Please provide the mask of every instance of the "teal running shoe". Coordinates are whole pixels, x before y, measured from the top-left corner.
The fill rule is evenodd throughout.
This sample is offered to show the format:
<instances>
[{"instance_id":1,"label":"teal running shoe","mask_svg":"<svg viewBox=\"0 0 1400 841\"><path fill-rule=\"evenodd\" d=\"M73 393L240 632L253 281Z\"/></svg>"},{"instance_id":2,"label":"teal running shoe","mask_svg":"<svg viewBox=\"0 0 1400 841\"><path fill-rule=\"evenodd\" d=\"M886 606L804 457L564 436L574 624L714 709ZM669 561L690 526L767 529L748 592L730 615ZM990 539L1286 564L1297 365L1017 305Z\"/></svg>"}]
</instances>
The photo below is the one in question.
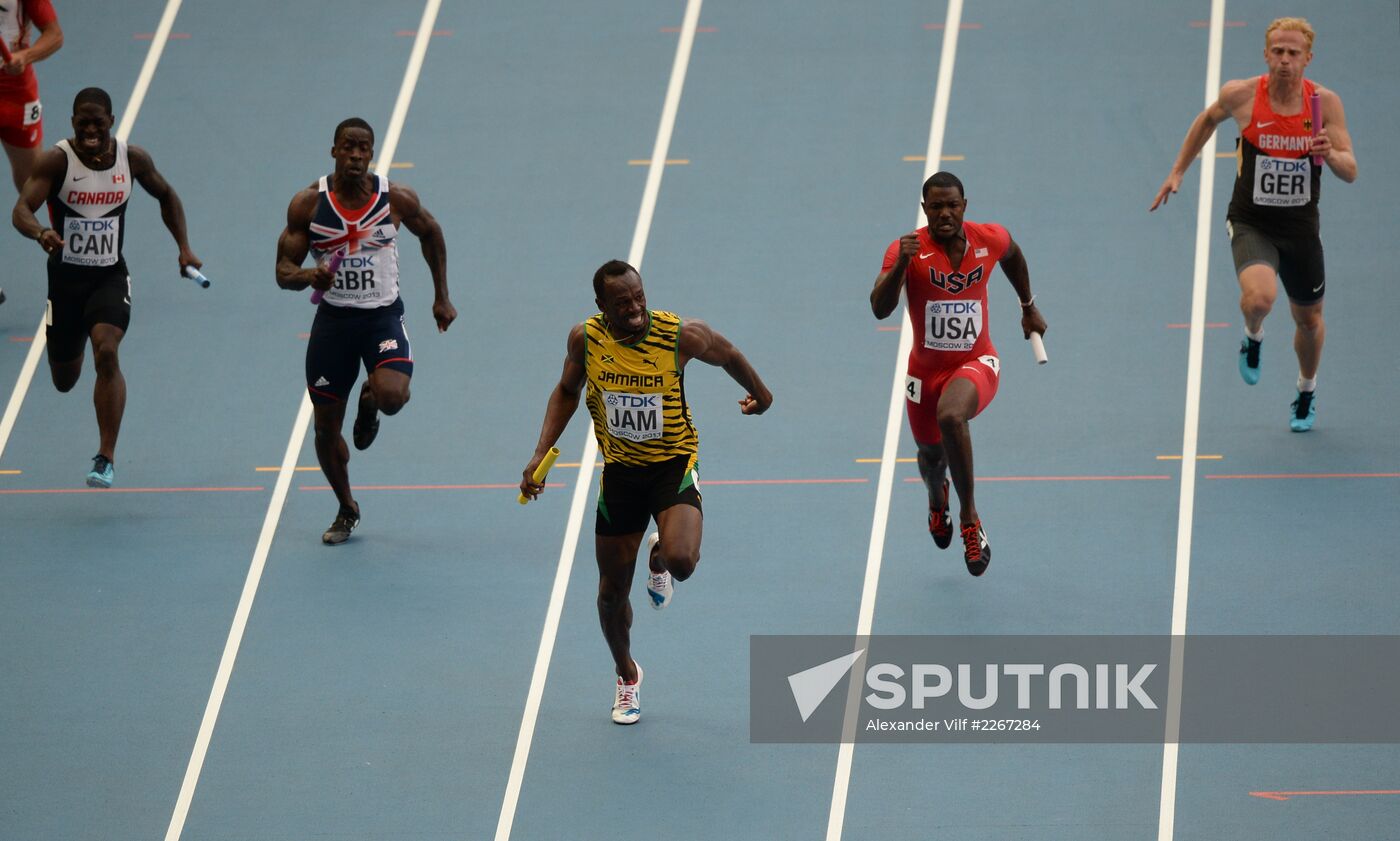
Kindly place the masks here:
<instances>
[{"instance_id":1,"label":"teal running shoe","mask_svg":"<svg viewBox=\"0 0 1400 841\"><path fill-rule=\"evenodd\" d=\"M1314 396L1314 392L1299 392L1298 397L1291 405L1291 410L1289 422L1292 432L1306 432L1311 430L1314 424L1316 415L1316 408Z\"/></svg>"},{"instance_id":2,"label":"teal running shoe","mask_svg":"<svg viewBox=\"0 0 1400 841\"><path fill-rule=\"evenodd\" d=\"M1244 382L1249 385L1257 384L1260 378L1260 356L1261 342L1245 337L1241 343L1239 354L1239 369Z\"/></svg>"}]
</instances>

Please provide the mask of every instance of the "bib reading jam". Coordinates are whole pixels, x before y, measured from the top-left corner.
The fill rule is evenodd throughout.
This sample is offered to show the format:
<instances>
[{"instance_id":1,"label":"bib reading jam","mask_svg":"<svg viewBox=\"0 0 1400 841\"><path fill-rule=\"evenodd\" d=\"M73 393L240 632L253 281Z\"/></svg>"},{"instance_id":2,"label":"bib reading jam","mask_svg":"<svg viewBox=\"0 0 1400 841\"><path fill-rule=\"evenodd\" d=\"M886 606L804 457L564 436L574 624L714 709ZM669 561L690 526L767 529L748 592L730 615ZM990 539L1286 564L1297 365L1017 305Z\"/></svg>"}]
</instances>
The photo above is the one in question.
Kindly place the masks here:
<instances>
[{"instance_id":1,"label":"bib reading jam","mask_svg":"<svg viewBox=\"0 0 1400 841\"><path fill-rule=\"evenodd\" d=\"M955 369L974 358L997 355L989 335L987 283L994 268L1010 244L1010 235L1000 224L963 222L963 234L966 238L966 249L960 264L953 266L942 246L935 243L926 227L918 229L919 251L910 260L906 275L906 298L914 333L914 345L909 358L909 373L919 377ZM897 239L887 248L882 271L889 271L897 261L901 243Z\"/></svg>"},{"instance_id":2,"label":"bib reading jam","mask_svg":"<svg viewBox=\"0 0 1400 841\"><path fill-rule=\"evenodd\" d=\"M685 398L679 354L679 338L683 320L672 312L648 311L648 332L635 344L625 344L612 337L601 312L584 322L584 367L588 386L586 400L604 462L643 466L698 452L698 439Z\"/></svg>"}]
</instances>

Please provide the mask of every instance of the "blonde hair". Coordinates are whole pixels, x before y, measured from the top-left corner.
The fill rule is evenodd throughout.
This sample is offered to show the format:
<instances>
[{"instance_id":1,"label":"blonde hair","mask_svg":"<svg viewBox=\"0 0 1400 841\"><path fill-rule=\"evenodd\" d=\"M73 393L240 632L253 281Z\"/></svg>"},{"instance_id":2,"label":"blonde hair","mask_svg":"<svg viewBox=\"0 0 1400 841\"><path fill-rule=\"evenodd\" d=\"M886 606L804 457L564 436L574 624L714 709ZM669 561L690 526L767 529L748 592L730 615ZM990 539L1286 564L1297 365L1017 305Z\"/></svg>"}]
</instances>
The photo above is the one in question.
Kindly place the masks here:
<instances>
[{"instance_id":1,"label":"blonde hair","mask_svg":"<svg viewBox=\"0 0 1400 841\"><path fill-rule=\"evenodd\" d=\"M1278 30L1301 32L1305 36L1308 52L1312 49L1315 33L1311 26L1306 19L1299 17L1283 17L1274 20L1268 27L1265 33L1267 49L1271 35Z\"/></svg>"}]
</instances>

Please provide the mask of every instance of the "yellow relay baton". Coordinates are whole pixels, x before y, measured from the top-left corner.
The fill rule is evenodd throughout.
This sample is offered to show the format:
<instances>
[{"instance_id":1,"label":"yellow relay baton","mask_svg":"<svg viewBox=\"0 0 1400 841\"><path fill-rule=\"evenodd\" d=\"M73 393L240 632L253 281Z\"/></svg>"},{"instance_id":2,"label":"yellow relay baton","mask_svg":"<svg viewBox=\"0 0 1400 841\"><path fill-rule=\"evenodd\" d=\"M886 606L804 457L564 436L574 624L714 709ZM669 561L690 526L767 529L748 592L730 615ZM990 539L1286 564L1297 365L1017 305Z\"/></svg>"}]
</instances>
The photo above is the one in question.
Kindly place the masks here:
<instances>
[{"instance_id":1,"label":"yellow relay baton","mask_svg":"<svg viewBox=\"0 0 1400 841\"><path fill-rule=\"evenodd\" d=\"M560 454L560 450L556 447L551 447L535 470L533 474L532 478L535 483L543 484L548 472L551 468ZM524 505L531 500L522 492L518 497L519 504Z\"/></svg>"}]
</instances>

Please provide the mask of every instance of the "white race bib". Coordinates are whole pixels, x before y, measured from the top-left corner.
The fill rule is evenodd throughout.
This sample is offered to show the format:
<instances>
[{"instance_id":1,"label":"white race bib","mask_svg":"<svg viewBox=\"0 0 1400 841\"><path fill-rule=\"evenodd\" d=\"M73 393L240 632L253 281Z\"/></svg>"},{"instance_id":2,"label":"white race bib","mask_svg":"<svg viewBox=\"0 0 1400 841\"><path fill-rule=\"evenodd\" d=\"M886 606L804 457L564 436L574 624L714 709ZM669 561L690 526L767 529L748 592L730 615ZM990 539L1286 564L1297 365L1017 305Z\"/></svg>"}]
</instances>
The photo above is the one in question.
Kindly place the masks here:
<instances>
[{"instance_id":1,"label":"white race bib","mask_svg":"<svg viewBox=\"0 0 1400 841\"><path fill-rule=\"evenodd\" d=\"M972 349L984 330L982 301L978 300L934 300L926 302L924 347L932 350L965 352Z\"/></svg>"},{"instance_id":2,"label":"white race bib","mask_svg":"<svg viewBox=\"0 0 1400 841\"><path fill-rule=\"evenodd\" d=\"M922 381L917 377L910 375L906 375L905 390L906 399L910 402L916 404L920 404L922 397Z\"/></svg>"},{"instance_id":3,"label":"white race bib","mask_svg":"<svg viewBox=\"0 0 1400 841\"><path fill-rule=\"evenodd\" d=\"M118 249L121 218L115 216L111 217L91 218L70 216L65 220L62 259L64 264L96 267L116 265L119 258Z\"/></svg>"},{"instance_id":4,"label":"white race bib","mask_svg":"<svg viewBox=\"0 0 1400 841\"><path fill-rule=\"evenodd\" d=\"M605 391L603 395L604 408L609 432L613 437L635 442L658 439L663 436L663 393L637 394Z\"/></svg>"},{"instance_id":5,"label":"white race bib","mask_svg":"<svg viewBox=\"0 0 1400 841\"><path fill-rule=\"evenodd\" d=\"M22 125L27 127L39 123L42 115L42 105L40 101L36 100L25 104L23 108Z\"/></svg>"},{"instance_id":6,"label":"white race bib","mask_svg":"<svg viewBox=\"0 0 1400 841\"><path fill-rule=\"evenodd\" d=\"M1274 158L1261 155L1255 158L1255 174L1253 200L1255 205L1279 207L1304 206L1311 201L1311 163L1308 157L1292 158Z\"/></svg>"}]
</instances>

